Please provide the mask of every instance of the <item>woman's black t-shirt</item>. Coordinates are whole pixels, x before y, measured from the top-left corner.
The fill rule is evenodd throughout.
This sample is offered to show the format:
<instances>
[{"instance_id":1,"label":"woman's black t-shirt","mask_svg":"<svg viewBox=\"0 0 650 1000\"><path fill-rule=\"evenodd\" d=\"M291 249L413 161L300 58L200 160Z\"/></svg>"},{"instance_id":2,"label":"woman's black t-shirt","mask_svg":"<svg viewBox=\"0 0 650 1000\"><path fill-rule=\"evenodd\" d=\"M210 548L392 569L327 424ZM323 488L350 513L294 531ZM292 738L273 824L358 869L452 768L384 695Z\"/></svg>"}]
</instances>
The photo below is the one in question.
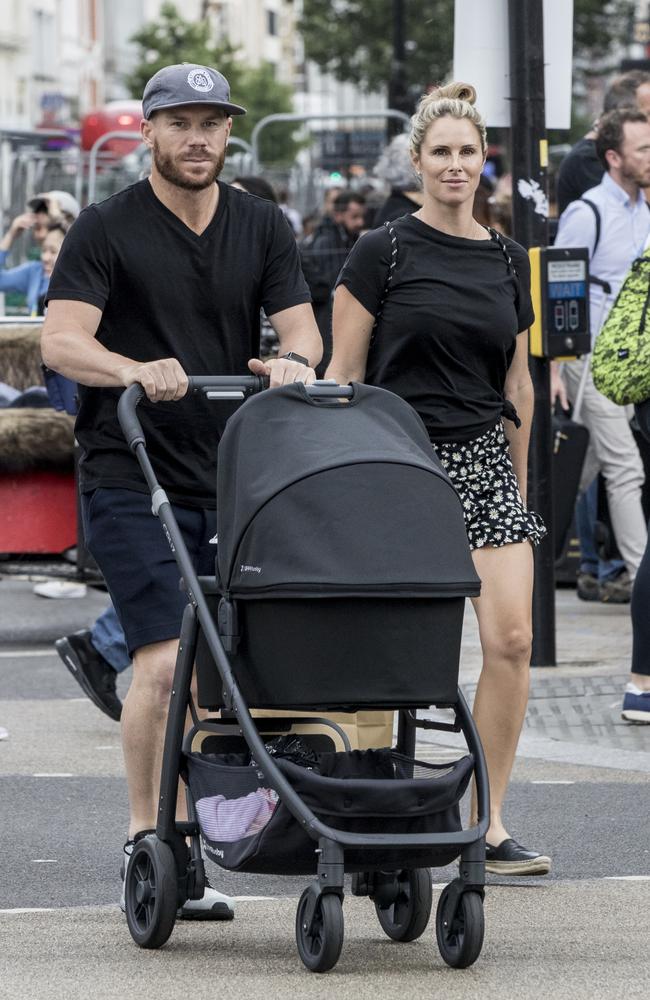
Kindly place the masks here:
<instances>
[{"instance_id":1,"label":"woman's black t-shirt","mask_svg":"<svg viewBox=\"0 0 650 1000\"><path fill-rule=\"evenodd\" d=\"M48 298L88 302L103 311L96 338L108 349L140 362L176 357L187 374L248 374L247 361L259 355L260 307L269 315L311 299L301 271L295 238L278 206L219 182L220 197L215 215L202 235L197 235L159 201L147 179L131 186L103 202L85 209L67 234L50 281ZM217 445L234 404L207 401L199 394L171 403L142 404L138 411L157 478L173 500L192 506L215 507ZM80 387L76 434L82 448L80 480L84 493L103 485L148 491L136 460L129 450L117 420L116 408L121 389Z\"/></svg>"},{"instance_id":2,"label":"woman's black t-shirt","mask_svg":"<svg viewBox=\"0 0 650 1000\"><path fill-rule=\"evenodd\" d=\"M394 392L409 402L421 416L432 441L466 441L489 430L504 411L504 380L514 354L517 334L529 328L534 318L530 294L530 265L524 248L503 237L512 265L495 239L477 241L446 235L410 214L392 222L397 236L397 262L387 298L369 350L365 381ZM336 284L344 284L366 310L376 316L385 288L392 242L384 226L361 237L349 255Z\"/></svg>"}]
</instances>

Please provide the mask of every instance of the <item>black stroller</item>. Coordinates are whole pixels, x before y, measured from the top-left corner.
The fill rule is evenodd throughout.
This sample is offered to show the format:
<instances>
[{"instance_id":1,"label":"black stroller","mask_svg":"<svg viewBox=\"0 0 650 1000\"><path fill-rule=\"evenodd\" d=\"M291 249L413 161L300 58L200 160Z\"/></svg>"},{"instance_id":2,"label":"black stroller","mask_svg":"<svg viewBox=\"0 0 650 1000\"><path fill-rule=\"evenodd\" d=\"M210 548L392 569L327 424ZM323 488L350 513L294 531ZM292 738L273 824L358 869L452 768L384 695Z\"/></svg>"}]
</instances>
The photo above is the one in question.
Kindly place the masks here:
<instances>
[{"instance_id":1,"label":"black stroller","mask_svg":"<svg viewBox=\"0 0 650 1000\"><path fill-rule=\"evenodd\" d=\"M458 497L434 454L421 421L411 407L392 393L362 385L295 384L267 391L259 377L192 377L191 388L215 399L252 397L231 416L220 444L217 492L218 539L215 577L197 579L164 490L157 483L136 411L143 389L133 385L121 396L118 411L123 431L147 478L153 503L175 555L189 601L184 616L167 725L156 832L137 841L125 875L126 914L131 936L143 948L159 948L172 933L178 906L204 892L203 854L228 870L314 876L298 901L296 935L300 958L310 971L323 972L335 966L343 944L344 873L352 873L352 893L371 897L384 932L395 941L412 941L425 931L433 904L430 868L447 865L460 855L459 875L441 892L435 929L441 956L452 967L469 967L481 952L484 928L485 838L489 815L487 773L478 734L457 683L464 599L479 593ZM335 724L293 716L291 712L370 709L398 709L397 745L373 750L352 750ZM469 753L440 765L414 758L417 728L463 731ZM473 774L477 783L478 823L463 830L458 805ZM188 822L178 822L174 814L179 774L187 783ZM418 710L434 706L454 709L453 723L418 718ZM196 663L198 705L221 714L200 720L189 688ZM282 710L278 718L252 718L248 708ZM194 726L183 735L188 707Z\"/></svg>"}]
</instances>

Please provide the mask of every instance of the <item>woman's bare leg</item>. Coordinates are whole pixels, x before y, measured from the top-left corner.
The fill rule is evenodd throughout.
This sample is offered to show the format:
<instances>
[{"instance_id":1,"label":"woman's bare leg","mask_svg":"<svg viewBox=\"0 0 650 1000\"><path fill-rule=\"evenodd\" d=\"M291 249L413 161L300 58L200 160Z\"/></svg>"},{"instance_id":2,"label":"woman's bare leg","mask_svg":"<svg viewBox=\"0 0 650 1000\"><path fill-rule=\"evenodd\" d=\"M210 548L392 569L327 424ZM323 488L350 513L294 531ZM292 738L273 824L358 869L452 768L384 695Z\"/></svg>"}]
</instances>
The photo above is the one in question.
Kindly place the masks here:
<instances>
[{"instance_id":1,"label":"woman's bare leg","mask_svg":"<svg viewBox=\"0 0 650 1000\"><path fill-rule=\"evenodd\" d=\"M487 835L487 842L496 846L509 836L502 819L502 810L527 706L532 633L533 552L529 542L473 550L474 565L481 580L481 595L472 602L477 615L483 658L483 664L475 698L473 713L485 752L489 778L490 800L490 825Z\"/></svg>"}]
</instances>

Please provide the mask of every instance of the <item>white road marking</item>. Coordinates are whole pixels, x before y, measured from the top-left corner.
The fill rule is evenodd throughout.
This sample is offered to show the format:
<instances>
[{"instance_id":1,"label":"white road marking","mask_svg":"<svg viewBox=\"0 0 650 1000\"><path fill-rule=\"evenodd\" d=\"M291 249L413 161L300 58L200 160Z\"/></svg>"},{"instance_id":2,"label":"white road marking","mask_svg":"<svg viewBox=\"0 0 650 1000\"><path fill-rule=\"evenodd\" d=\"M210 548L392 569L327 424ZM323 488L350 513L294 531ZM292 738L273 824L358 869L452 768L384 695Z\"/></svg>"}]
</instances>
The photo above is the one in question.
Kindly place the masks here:
<instances>
[{"instance_id":1,"label":"white road marking","mask_svg":"<svg viewBox=\"0 0 650 1000\"><path fill-rule=\"evenodd\" d=\"M55 912L57 908L14 908L12 909L0 909L0 914L19 914L38 913Z\"/></svg>"},{"instance_id":2,"label":"white road marking","mask_svg":"<svg viewBox=\"0 0 650 1000\"><path fill-rule=\"evenodd\" d=\"M46 778L67 778L75 776L73 773L67 773L63 772L59 773L47 773L44 772L40 773L36 773L32 774L33 777Z\"/></svg>"},{"instance_id":3,"label":"white road marking","mask_svg":"<svg viewBox=\"0 0 650 1000\"><path fill-rule=\"evenodd\" d=\"M41 863L45 864L54 863L58 863L58 859L32 859L31 863Z\"/></svg>"},{"instance_id":4,"label":"white road marking","mask_svg":"<svg viewBox=\"0 0 650 1000\"><path fill-rule=\"evenodd\" d=\"M604 877L604 880L629 881L650 881L650 875L630 875L628 876L612 876Z\"/></svg>"},{"instance_id":5,"label":"white road marking","mask_svg":"<svg viewBox=\"0 0 650 1000\"><path fill-rule=\"evenodd\" d=\"M575 781L571 780L533 780L530 784L541 785L571 785L575 784Z\"/></svg>"},{"instance_id":6,"label":"white road marking","mask_svg":"<svg viewBox=\"0 0 650 1000\"><path fill-rule=\"evenodd\" d=\"M0 650L0 658L26 658L56 655L56 651L53 646L47 648L24 650Z\"/></svg>"},{"instance_id":7,"label":"white road marking","mask_svg":"<svg viewBox=\"0 0 650 1000\"><path fill-rule=\"evenodd\" d=\"M120 745L101 745L95 747L95 750L101 751L110 750L119 750L121 749Z\"/></svg>"}]
</instances>

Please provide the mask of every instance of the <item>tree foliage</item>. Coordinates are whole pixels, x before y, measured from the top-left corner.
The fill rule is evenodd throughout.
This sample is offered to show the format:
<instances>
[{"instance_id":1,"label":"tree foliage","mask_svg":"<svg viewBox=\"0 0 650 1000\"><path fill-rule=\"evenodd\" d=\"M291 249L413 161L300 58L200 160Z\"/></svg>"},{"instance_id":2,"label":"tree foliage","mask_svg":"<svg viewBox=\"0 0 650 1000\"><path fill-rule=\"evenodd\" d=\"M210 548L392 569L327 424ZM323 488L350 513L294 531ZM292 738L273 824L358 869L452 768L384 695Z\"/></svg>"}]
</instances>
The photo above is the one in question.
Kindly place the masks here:
<instances>
[{"instance_id":1,"label":"tree foliage","mask_svg":"<svg viewBox=\"0 0 650 1000\"><path fill-rule=\"evenodd\" d=\"M385 88L393 72L393 0L304 0L304 11L300 24L307 57L340 80L353 82L366 91ZM429 86L447 78L452 69L454 0L403 0L404 34L406 41L405 82L411 93L423 93ZM577 64L577 75L607 59L616 48L616 42L630 41L634 0L574 0L574 58Z\"/></svg>"},{"instance_id":2,"label":"tree foliage","mask_svg":"<svg viewBox=\"0 0 650 1000\"><path fill-rule=\"evenodd\" d=\"M303 14L299 26L304 39L306 56L339 80L353 82L366 91L384 88L390 78L393 62L393 0L333 0L329 3L318 0L304 0ZM406 88L415 87L421 92L429 85L443 80L451 68L453 49L453 16L454 0L407 0L403 3L406 50L404 72Z\"/></svg>"},{"instance_id":3,"label":"tree foliage","mask_svg":"<svg viewBox=\"0 0 650 1000\"><path fill-rule=\"evenodd\" d=\"M162 67L183 62L195 63L216 68L228 79L233 101L247 108L247 114L233 119L233 136L249 142L255 124L266 115L293 111L292 88L276 80L273 68L269 63L254 68L241 61L235 48L228 42L216 44L211 39L209 24L205 21L191 22L184 19L173 3L164 3L161 8L159 18L145 25L131 39L138 47L138 63L125 82L133 97L140 99L147 81ZM279 164L292 161L301 145L292 138L294 126L284 123L273 126L261 141L261 158L264 163Z\"/></svg>"},{"instance_id":4,"label":"tree foliage","mask_svg":"<svg viewBox=\"0 0 650 1000\"><path fill-rule=\"evenodd\" d=\"M589 67L612 58L612 52L616 50L615 42L623 43L631 41L635 4L633 0L574 0L574 56Z\"/></svg>"}]
</instances>

